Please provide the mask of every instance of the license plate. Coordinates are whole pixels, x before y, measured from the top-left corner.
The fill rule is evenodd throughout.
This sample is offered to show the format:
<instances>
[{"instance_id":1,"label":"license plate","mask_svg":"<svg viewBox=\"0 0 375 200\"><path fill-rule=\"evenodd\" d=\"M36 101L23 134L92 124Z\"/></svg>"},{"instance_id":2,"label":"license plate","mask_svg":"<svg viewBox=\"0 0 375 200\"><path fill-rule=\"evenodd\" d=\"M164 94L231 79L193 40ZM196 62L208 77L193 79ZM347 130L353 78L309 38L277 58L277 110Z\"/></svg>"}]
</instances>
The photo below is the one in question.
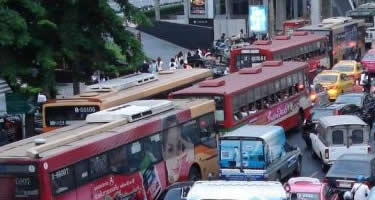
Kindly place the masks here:
<instances>
[{"instance_id":1,"label":"license plate","mask_svg":"<svg viewBox=\"0 0 375 200\"><path fill-rule=\"evenodd\" d=\"M346 188L351 188L351 183L339 183L339 187Z\"/></svg>"}]
</instances>

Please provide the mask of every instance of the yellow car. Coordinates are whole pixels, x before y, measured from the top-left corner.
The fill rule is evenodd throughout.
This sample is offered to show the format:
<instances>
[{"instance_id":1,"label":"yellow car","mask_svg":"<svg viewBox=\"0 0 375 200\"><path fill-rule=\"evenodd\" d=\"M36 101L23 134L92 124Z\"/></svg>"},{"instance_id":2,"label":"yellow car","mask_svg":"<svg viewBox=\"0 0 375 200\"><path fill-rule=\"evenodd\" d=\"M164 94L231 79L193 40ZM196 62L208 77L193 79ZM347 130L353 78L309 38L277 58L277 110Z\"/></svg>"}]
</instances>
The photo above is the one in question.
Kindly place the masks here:
<instances>
[{"instance_id":1,"label":"yellow car","mask_svg":"<svg viewBox=\"0 0 375 200\"><path fill-rule=\"evenodd\" d=\"M363 72L361 65L357 62L353 60L343 60L334 65L332 69L333 70L338 71L344 73L355 81L360 80L361 73Z\"/></svg>"},{"instance_id":2,"label":"yellow car","mask_svg":"<svg viewBox=\"0 0 375 200\"><path fill-rule=\"evenodd\" d=\"M315 85L319 84L328 91L327 92L330 100L335 100L338 95L345 93L343 92L348 91L352 90L352 85L353 87L354 83L353 79L351 79L344 73L337 71L329 70L325 70L320 73L314 78L313 83Z\"/></svg>"}]
</instances>

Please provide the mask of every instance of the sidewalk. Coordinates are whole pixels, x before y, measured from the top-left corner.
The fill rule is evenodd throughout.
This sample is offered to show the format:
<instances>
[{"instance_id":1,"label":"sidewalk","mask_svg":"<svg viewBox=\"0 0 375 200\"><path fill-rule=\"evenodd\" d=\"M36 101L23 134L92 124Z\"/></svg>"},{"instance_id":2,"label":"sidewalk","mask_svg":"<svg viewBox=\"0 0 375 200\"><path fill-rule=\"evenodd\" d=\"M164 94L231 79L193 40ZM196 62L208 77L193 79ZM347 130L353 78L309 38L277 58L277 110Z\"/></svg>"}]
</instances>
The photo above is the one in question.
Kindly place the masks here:
<instances>
[{"instance_id":1,"label":"sidewalk","mask_svg":"<svg viewBox=\"0 0 375 200\"><path fill-rule=\"evenodd\" d=\"M169 62L171 58L176 56L179 51L182 51L185 55L189 50L164 40L158 38L153 36L146 33L141 32L141 40L143 47L144 53L145 51L146 56L152 59L157 59L157 57L161 57L163 62L164 62L164 65L168 65ZM127 30L128 30L135 34L139 31L133 28L127 28Z\"/></svg>"}]
</instances>

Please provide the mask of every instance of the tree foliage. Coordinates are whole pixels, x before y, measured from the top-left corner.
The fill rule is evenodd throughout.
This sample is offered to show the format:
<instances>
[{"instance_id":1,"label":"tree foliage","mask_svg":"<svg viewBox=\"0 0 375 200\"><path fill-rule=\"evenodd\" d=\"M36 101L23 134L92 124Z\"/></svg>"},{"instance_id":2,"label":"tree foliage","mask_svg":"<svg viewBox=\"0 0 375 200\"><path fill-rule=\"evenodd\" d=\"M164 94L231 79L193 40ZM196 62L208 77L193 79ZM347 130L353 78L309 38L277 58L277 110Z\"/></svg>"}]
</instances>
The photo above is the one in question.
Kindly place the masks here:
<instances>
[{"instance_id":1,"label":"tree foliage","mask_svg":"<svg viewBox=\"0 0 375 200\"><path fill-rule=\"evenodd\" d=\"M140 24L150 24L148 18L126 0L111 0L118 5L119 9L115 10L109 5L108 0L66 0L62 1L48 0L0 0L0 51L1 55L0 59L1 75L7 79L15 89L19 88L25 91L36 92L41 88L53 95L55 91L55 80L54 73L56 68L63 68L72 71L73 79L76 83L82 80L96 70L107 72L115 72L127 69L131 66L137 66L143 61L144 57L140 43L133 34L126 30L124 26L124 20L130 20Z\"/></svg>"}]
</instances>

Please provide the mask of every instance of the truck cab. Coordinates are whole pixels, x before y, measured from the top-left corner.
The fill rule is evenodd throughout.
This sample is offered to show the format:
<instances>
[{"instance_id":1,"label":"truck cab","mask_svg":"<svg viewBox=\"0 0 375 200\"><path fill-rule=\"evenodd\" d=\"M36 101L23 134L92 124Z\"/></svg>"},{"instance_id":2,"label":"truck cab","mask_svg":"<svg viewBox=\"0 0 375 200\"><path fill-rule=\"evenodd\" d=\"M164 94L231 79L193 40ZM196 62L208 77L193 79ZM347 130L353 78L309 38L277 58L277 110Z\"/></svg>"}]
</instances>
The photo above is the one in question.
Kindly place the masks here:
<instances>
[{"instance_id":1,"label":"truck cab","mask_svg":"<svg viewBox=\"0 0 375 200\"><path fill-rule=\"evenodd\" d=\"M301 151L298 147L290 146L286 141L285 133L283 128L279 126L245 125L219 138L219 146L218 150L219 160L219 175L221 179L228 180L274 180L279 181L293 174L299 174L301 170L301 166L302 156Z\"/></svg>"}]
</instances>

